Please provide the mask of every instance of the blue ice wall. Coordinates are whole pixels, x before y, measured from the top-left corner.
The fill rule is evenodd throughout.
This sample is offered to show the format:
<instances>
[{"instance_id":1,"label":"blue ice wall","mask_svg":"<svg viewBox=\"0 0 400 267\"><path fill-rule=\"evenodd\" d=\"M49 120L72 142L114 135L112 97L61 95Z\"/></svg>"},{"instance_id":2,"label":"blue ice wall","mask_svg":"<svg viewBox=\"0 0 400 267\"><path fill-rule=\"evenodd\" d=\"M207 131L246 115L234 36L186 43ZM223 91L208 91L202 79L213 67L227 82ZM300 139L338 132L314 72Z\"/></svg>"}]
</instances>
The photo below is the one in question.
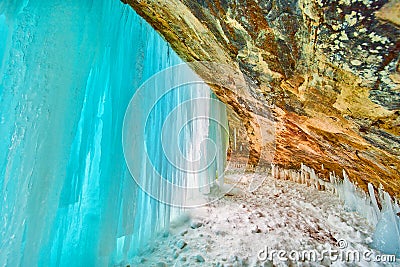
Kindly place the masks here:
<instances>
[{"instance_id":1,"label":"blue ice wall","mask_svg":"<svg viewBox=\"0 0 400 267\"><path fill-rule=\"evenodd\" d=\"M65 0L1 0L0 5L0 217L0 266L111 266L127 262L139 252L156 232L168 226L171 215L171 208L151 198L137 187L127 168L122 149L122 122L130 99L141 83L158 71L182 62L165 41L127 6L117 1ZM172 93L159 103L153 119L158 122L158 114L165 114L172 107L163 108L187 99L193 94L205 95L204 91L197 93L180 91ZM200 139L193 129L179 135L183 143L191 142L185 152L193 151ZM202 128L206 128L212 138L218 143L223 136L218 129L206 123ZM151 149L155 166L162 165L162 157L158 157L157 147ZM211 173L221 166L221 156L217 165L212 168ZM136 151L139 160L146 151ZM226 120L225 116L221 110L222 120ZM151 147L152 140L146 144Z\"/></svg>"}]
</instances>

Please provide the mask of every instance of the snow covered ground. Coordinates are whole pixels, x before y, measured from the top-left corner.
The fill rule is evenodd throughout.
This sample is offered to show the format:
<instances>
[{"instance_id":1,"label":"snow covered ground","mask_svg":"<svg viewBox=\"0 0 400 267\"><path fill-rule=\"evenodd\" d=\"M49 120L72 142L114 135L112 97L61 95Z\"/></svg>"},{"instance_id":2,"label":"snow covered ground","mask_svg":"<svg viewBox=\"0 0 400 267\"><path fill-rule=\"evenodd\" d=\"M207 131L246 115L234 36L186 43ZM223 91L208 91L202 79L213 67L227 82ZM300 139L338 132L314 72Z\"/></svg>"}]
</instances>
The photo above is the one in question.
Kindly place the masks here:
<instances>
[{"instance_id":1,"label":"snow covered ground","mask_svg":"<svg viewBox=\"0 0 400 267\"><path fill-rule=\"evenodd\" d=\"M249 181L254 175L228 175L228 183L235 183L240 179L233 193L229 193L223 198L204 207L189 210L173 222L169 233L161 235L155 240L150 251L136 258L130 266L260 266L382 266L384 261L392 261L390 257L368 247L373 231L364 218L353 212L348 212L336 195L289 181L266 178L261 186L255 191L251 193L247 190ZM399 259L396 263L386 263L386 266L400 266ZM256 174L263 181L265 174Z\"/></svg>"}]
</instances>

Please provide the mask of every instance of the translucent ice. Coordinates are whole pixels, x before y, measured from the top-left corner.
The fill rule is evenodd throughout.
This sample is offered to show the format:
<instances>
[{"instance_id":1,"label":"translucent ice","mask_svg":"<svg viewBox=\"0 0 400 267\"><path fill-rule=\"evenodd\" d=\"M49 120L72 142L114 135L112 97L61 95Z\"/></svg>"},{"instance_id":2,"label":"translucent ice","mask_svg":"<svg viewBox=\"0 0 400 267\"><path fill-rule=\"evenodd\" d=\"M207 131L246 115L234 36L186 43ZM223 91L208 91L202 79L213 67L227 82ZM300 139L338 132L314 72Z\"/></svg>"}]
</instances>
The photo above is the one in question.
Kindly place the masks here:
<instances>
[{"instance_id":1,"label":"translucent ice","mask_svg":"<svg viewBox=\"0 0 400 267\"><path fill-rule=\"evenodd\" d=\"M126 262L143 249L150 237L168 225L173 210L148 196L136 186L126 166L122 148L122 123L129 100L141 83L160 70L182 62L162 38L127 6L118 1L65 0L34 0L12 1L0 1L0 215L0 266L111 266ZM181 143L187 146L185 153L192 153L205 133L218 143L223 136L211 128L207 122L190 126L204 129L195 131L189 127L181 137ZM189 98L197 90L176 92L160 102L154 113L154 121L158 122L159 116L171 110L171 106ZM160 151L148 141L156 166L162 166L162 160L156 157ZM159 188L167 194L173 194L165 188ZM137 159L143 156L138 152Z\"/></svg>"},{"instance_id":2,"label":"translucent ice","mask_svg":"<svg viewBox=\"0 0 400 267\"><path fill-rule=\"evenodd\" d=\"M297 178L296 172L292 171L291 180L302 183L306 181L309 185L318 184L323 185L323 189L336 193L344 203L346 209L350 211L355 211L367 220L371 226L375 227L371 247L375 248L387 254L395 255L400 258L400 218L398 215L400 211L398 203L393 201L387 192L380 188L378 190L378 196L376 196L374 188L372 184L368 184L368 194L362 190L355 184L350 181L346 172L343 169L343 179L337 177L334 173L330 173L330 182L324 181L318 177L313 169L301 163L300 175L300 179ZM272 166L274 177L279 178L279 167ZM382 208L379 208L378 202L381 204Z\"/></svg>"},{"instance_id":3,"label":"translucent ice","mask_svg":"<svg viewBox=\"0 0 400 267\"><path fill-rule=\"evenodd\" d=\"M397 215L400 211L400 209L397 203L393 204L392 200L387 192L383 192L382 206L382 210L380 213L379 220L376 226L373 238L372 246L377 249L385 253L390 254L394 254L398 257L400 257L400 217Z\"/></svg>"},{"instance_id":4,"label":"translucent ice","mask_svg":"<svg viewBox=\"0 0 400 267\"><path fill-rule=\"evenodd\" d=\"M397 215L400 211L398 204L392 200L388 193L379 188L378 198L382 206L380 210L373 186L368 184L368 195L351 182L350 181L345 171L343 171L343 181L339 181L338 178L331 174L332 180L337 190L339 196L344 202L346 208L352 211L357 211L362 216L367 219L370 224L375 227L373 238L371 246L387 254L391 254L400 257L400 217Z\"/></svg>"}]
</instances>

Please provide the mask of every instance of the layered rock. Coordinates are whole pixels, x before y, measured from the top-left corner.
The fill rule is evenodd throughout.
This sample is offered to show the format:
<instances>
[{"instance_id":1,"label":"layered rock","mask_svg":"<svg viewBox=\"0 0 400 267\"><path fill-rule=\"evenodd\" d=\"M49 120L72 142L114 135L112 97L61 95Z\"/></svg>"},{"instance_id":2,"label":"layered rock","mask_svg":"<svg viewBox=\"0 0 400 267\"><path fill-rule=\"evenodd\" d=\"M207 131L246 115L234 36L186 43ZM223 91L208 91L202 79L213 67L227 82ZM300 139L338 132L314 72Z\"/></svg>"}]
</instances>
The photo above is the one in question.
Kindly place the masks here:
<instances>
[{"instance_id":1,"label":"layered rock","mask_svg":"<svg viewBox=\"0 0 400 267\"><path fill-rule=\"evenodd\" d=\"M400 65L399 61L400 41L399 1L345 0L326 1L322 0L261 0L238 0L234 1L218 0L127 0L128 4L162 34L176 52L186 61L210 61L224 64L245 74L246 90L237 90L235 76L219 74L218 79L224 80L226 86L213 86L214 93L238 115L246 130L249 142L250 164L255 165L272 160L284 168L299 168L302 161L327 178L330 170L340 174L343 168L349 173L349 177L366 190L368 181L377 186L381 185L394 196L400 197ZM270 142L264 136L271 134L266 127L275 124L276 146L275 156ZM199 75L207 79L211 71L206 68L195 68Z\"/></svg>"}]
</instances>

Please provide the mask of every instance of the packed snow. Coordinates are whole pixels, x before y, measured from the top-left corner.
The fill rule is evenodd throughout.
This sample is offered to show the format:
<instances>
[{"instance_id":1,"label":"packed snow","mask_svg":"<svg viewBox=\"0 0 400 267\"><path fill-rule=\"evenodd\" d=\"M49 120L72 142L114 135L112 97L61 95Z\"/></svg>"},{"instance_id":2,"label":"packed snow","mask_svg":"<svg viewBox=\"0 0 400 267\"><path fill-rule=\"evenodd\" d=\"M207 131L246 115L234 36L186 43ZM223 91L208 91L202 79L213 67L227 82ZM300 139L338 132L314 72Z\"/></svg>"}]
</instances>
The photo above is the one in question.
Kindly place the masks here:
<instances>
[{"instance_id":1,"label":"packed snow","mask_svg":"<svg viewBox=\"0 0 400 267\"><path fill-rule=\"evenodd\" d=\"M189 210L173 221L168 232L161 233L150 245L146 252L133 259L129 266L322 266L381 266L386 261L385 266L396 266L400 264L399 260L393 264L393 257L370 248L374 230L363 217L356 213L348 210L338 196L326 191L319 191L315 188L285 180L274 179L263 174L232 174L225 177L228 184L235 184L235 188L220 199L205 206ZM250 180L264 181L256 191L248 192Z\"/></svg>"}]
</instances>

